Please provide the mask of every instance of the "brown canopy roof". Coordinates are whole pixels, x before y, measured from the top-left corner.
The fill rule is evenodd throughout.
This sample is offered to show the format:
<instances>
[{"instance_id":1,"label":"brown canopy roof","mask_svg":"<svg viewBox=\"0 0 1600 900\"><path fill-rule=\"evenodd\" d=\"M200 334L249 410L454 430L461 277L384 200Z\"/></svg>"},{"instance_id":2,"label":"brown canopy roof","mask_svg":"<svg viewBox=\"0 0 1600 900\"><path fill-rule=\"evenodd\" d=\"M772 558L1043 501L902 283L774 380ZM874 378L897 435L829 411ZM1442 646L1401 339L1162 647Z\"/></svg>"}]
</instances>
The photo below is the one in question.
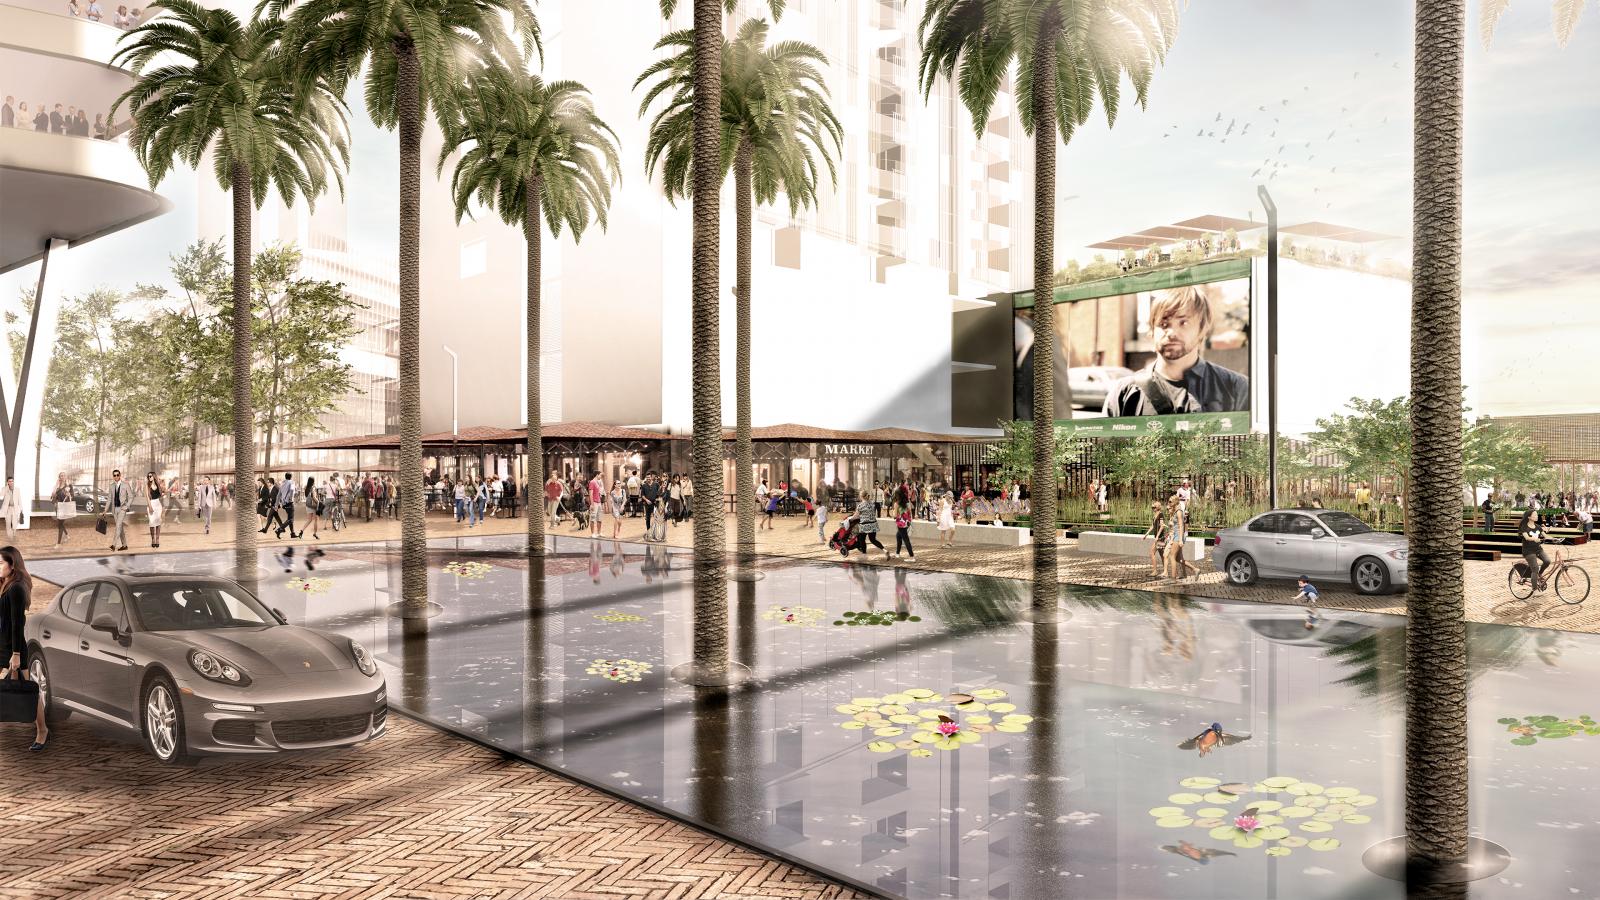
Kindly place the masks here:
<instances>
[{"instance_id":1,"label":"brown canopy roof","mask_svg":"<svg viewBox=\"0 0 1600 900\"><path fill-rule=\"evenodd\" d=\"M857 431L829 429L790 423L752 428L752 441L816 441L850 443L914 443L989 442L996 438L988 437L939 434L891 427ZM724 440L733 440L735 432L731 429L724 429Z\"/></svg>"},{"instance_id":2,"label":"brown canopy roof","mask_svg":"<svg viewBox=\"0 0 1600 900\"><path fill-rule=\"evenodd\" d=\"M673 440L673 435L641 429L586 422L544 424L541 430L544 441L561 440L616 441ZM460 444L468 445L516 444L525 442L525 429L488 426L469 426L458 433L442 432L422 435L423 446L437 448ZM356 450L383 450L398 449L399 434L379 434L344 438L331 438L303 444L294 449L307 450L335 449Z\"/></svg>"},{"instance_id":3,"label":"brown canopy roof","mask_svg":"<svg viewBox=\"0 0 1600 900\"><path fill-rule=\"evenodd\" d=\"M1355 243L1369 243L1396 239L1395 236L1342 225L1314 221L1296 225L1283 227L1279 230L1285 234L1298 235L1336 241Z\"/></svg>"}]
</instances>

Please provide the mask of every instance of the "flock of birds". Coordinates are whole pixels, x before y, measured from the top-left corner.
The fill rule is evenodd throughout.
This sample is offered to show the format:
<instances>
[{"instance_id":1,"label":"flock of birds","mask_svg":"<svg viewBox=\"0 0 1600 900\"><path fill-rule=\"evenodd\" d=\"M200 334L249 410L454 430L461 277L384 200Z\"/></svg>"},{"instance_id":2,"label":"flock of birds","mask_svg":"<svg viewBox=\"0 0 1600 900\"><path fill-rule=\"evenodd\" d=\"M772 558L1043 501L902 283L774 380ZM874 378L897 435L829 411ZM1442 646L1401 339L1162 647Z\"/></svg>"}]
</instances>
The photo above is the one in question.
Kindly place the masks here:
<instances>
[{"instance_id":1,"label":"flock of birds","mask_svg":"<svg viewBox=\"0 0 1600 900\"><path fill-rule=\"evenodd\" d=\"M1323 139L1288 138L1286 129L1281 129L1281 115L1293 106L1294 97L1284 97L1275 106L1259 105L1255 111L1242 116L1217 113L1213 120L1200 126L1193 136L1197 139L1217 141L1219 145L1228 144L1231 138L1237 147L1247 143L1266 148L1267 155L1260 160L1250 177L1270 182L1279 174L1295 165L1300 165L1313 172L1318 150L1340 139L1342 134L1360 144L1361 138L1348 133L1360 127L1350 118L1351 110L1348 106L1340 106L1341 126L1331 129ZM1162 139L1170 139L1182 133L1178 124L1172 124L1162 135ZM1358 69L1352 73L1352 81L1359 81L1362 72ZM1330 166L1327 174L1337 174L1338 166ZM1311 93L1311 86L1302 87L1302 94ZM1402 63L1394 61L1391 68L1399 69ZM1389 120L1386 115L1379 124L1387 125ZM1313 194L1320 194L1320 188L1312 187ZM1285 130L1285 137L1279 138L1279 130ZM1374 53L1373 58L1381 58L1382 53Z\"/></svg>"}]
</instances>

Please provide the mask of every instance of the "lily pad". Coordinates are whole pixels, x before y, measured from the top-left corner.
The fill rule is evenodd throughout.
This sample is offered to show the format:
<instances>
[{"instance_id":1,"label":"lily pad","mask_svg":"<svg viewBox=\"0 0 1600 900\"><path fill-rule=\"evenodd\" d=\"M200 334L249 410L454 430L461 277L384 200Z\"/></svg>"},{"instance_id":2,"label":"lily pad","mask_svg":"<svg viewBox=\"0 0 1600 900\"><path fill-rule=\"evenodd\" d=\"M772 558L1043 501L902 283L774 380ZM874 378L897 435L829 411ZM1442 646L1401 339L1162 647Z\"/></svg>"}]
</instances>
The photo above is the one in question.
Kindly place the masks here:
<instances>
[{"instance_id":1,"label":"lily pad","mask_svg":"<svg viewBox=\"0 0 1600 900\"><path fill-rule=\"evenodd\" d=\"M1265 842L1262 838L1252 835L1246 835L1234 839L1234 846L1244 849L1252 849L1260 846Z\"/></svg>"},{"instance_id":2,"label":"lily pad","mask_svg":"<svg viewBox=\"0 0 1600 900\"><path fill-rule=\"evenodd\" d=\"M1271 800L1259 801L1253 802L1249 805L1254 808L1259 812L1271 812L1279 810L1283 808L1284 804L1280 802Z\"/></svg>"},{"instance_id":3,"label":"lily pad","mask_svg":"<svg viewBox=\"0 0 1600 900\"><path fill-rule=\"evenodd\" d=\"M1324 790L1323 795L1331 799L1342 799L1356 796L1361 793L1358 789L1351 787L1334 787Z\"/></svg>"},{"instance_id":4,"label":"lily pad","mask_svg":"<svg viewBox=\"0 0 1600 900\"><path fill-rule=\"evenodd\" d=\"M1230 824L1215 827L1209 832L1209 836L1213 839L1220 840L1231 840L1243 835L1242 830Z\"/></svg>"},{"instance_id":5,"label":"lily pad","mask_svg":"<svg viewBox=\"0 0 1600 900\"><path fill-rule=\"evenodd\" d=\"M953 704L960 705L973 702L974 698L971 694L961 693L952 693L947 696L947 700Z\"/></svg>"},{"instance_id":6,"label":"lily pad","mask_svg":"<svg viewBox=\"0 0 1600 900\"><path fill-rule=\"evenodd\" d=\"M1164 818L1173 816L1184 815L1185 811L1182 807L1172 806L1163 806L1150 809L1149 814L1154 817L1159 818Z\"/></svg>"},{"instance_id":7,"label":"lily pad","mask_svg":"<svg viewBox=\"0 0 1600 900\"><path fill-rule=\"evenodd\" d=\"M946 751L958 749L963 744L960 740L948 737L940 737L932 742L934 747Z\"/></svg>"},{"instance_id":8,"label":"lily pad","mask_svg":"<svg viewBox=\"0 0 1600 900\"><path fill-rule=\"evenodd\" d=\"M1280 857L1289 855L1293 852L1291 849L1280 845L1268 848L1265 852L1267 856Z\"/></svg>"},{"instance_id":9,"label":"lily pad","mask_svg":"<svg viewBox=\"0 0 1600 900\"><path fill-rule=\"evenodd\" d=\"M874 741L868 743L867 747L871 752L878 753L886 753L893 752L896 748L893 743L886 741Z\"/></svg>"},{"instance_id":10,"label":"lily pad","mask_svg":"<svg viewBox=\"0 0 1600 900\"><path fill-rule=\"evenodd\" d=\"M1312 816L1316 811L1311 808L1302 806L1289 806L1281 809L1282 816L1286 818L1299 818Z\"/></svg>"},{"instance_id":11,"label":"lily pad","mask_svg":"<svg viewBox=\"0 0 1600 900\"><path fill-rule=\"evenodd\" d=\"M1537 738L1530 736L1521 736L1510 741L1511 745L1522 746L1532 745L1537 743Z\"/></svg>"},{"instance_id":12,"label":"lily pad","mask_svg":"<svg viewBox=\"0 0 1600 900\"><path fill-rule=\"evenodd\" d=\"M1333 838L1324 838L1310 841L1308 845L1310 849L1318 851L1329 851L1337 849L1341 844L1340 840Z\"/></svg>"},{"instance_id":13,"label":"lily pad","mask_svg":"<svg viewBox=\"0 0 1600 900\"><path fill-rule=\"evenodd\" d=\"M1288 786L1284 790L1291 794L1299 796L1309 796L1320 795L1324 790L1322 786L1314 783L1304 782L1298 782Z\"/></svg>"},{"instance_id":14,"label":"lily pad","mask_svg":"<svg viewBox=\"0 0 1600 900\"><path fill-rule=\"evenodd\" d=\"M909 750L917 748L919 746L916 741L909 739L904 739L895 742L895 746L900 749Z\"/></svg>"},{"instance_id":15,"label":"lily pad","mask_svg":"<svg viewBox=\"0 0 1600 900\"><path fill-rule=\"evenodd\" d=\"M1278 840L1290 836L1290 832L1286 827L1275 825L1259 827L1255 832L1256 836L1269 841Z\"/></svg>"},{"instance_id":16,"label":"lily pad","mask_svg":"<svg viewBox=\"0 0 1600 900\"><path fill-rule=\"evenodd\" d=\"M917 699L925 699L930 698L935 695L932 690L920 688L912 688L903 692L906 696ZM975 696L981 696L981 692L973 692Z\"/></svg>"},{"instance_id":17,"label":"lily pad","mask_svg":"<svg viewBox=\"0 0 1600 900\"><path fill-rule=\"evenodd\" d=\"M1261 780L1260 783L1274 790L1283 790L1294 784L1298 783L1298 779L1286 776L1276 776Z\"/></svg>"},{"instance_id":18,"label":"lily pad","mask_svg":"<svg viewBox=\"0 0 1600 900\"><path fill-rule=\"evenodd\" d=\"M959 732L955 735L955 739L959 742L964 744L969 743L975 743L981 740L981 735L975 731L968 730Z\"/></svg>"},{"instance_id":19,"label":"lily pad","mask_svg":"<svg viewBox=\"0 0 1600 900\"><path fill-rule=\"evenodd\" d=\"M1326 822L1312 820L1299 824L1299 830L1311 833L1324 833L1332 830L1333 826Z\"/></svg>"},{"instance_id":20,"label":"lily pad","mask_svg":"<svg viewBox=\"0 0 1600 900\"><path fill-rule=\"evenodd\" d=\"M1195 814L1201 817L1215 817L1219 818L1228 815L1228 811L1224 809L1216 807L1208 807L1197 810Z\"/></svg>"},{"instance_id":21,"label":"lily pad","mask_svg":"<svg viewBox=\"0 0 1600 900\"><path fill-rule=\"evenodd\" d=\"M1344 817L1336 813L1330 813L1325 811L1316 813L1312 818L1317 821L1333 823L1342 821Z\"/></svg>"},{"instance_id":22,"label":"lily pad","mask_svg":"<svg viewBox=\"0 0 1600 900\"><path fill-rule=\"evenodd\" d=\"M1004 733L1022 733L1026 732L1026 726L1015 723L1004 723L994 726L996 731Z\"/></svg>"},{"instance_id":23,"label":"lily pad","mask_svg":"<svg viewBox=\"0 0 1600 900\"><path fill-rule=\"evenodd\" d=\"M1221 817L1205 817L1203 818L1198 818L1193 822L1196 826L1207 829L1216 827L1225 823L1226 819Z\"/></svg>"},{"instance_id":24,"label":"lily pad","mask_svg":"<svg viewBox=\"0 0 1600 900\"><path fill-rule=\"evenodd\" d=\"M896 705L908 705L918 699L915 695L909 692L886 695L880 699L883 704Z\"/></svg>"},{"instance_id":25,"label":"lily pad","mask_svg":"<svg viewBox=\"0 0 1600 900\"><path fill-rule=\"evenodd\" d=\"M1219 785L1216 789L1220 792L1232 794L1236 795L1244 793L1250 790L1250 786L1242 782L1232 782Z\"/></svg>"},{"instance_id":26,"label":"lily pad","mask_svg":"<svg viewBox=\"0 0 1600 900\"><path fill-rule=\"evenodd\" d=\"M863 708L874 708L882 703L881 699L876 697L858 697L851 700L849 704Z\"/></svg>"},{"instance_id":27,"label":"lily pad","mask_svg":"<svg viewBox=\"0 0 1600 900\"><path fill-rule=\"evenodd\" d=\"M1279 845L1283 847L1294 848L1303 847L1308 844L1308 839L1300 836L1290 836L1280 840Z\"/></svg>"},{"instance_id":28,"label":"lily pad","mask_svg":"<svg viewBox=\"0 0 1600 900\"><path fill-rule=\"evenodd\" d=\"M1323 809L1324 812L1336 813L1342 816L1355 813L1357 808L1347 803L1332 803Z\"/></svg>"},{"instance_id":29,"label":"lily pad","mask_svg":"<svg viewBox=\"0 0 1600 900\"><path fill-rule=\"evenodd\" d=\"M904 729L892 726L888 726L875 729L874 734L880 737L891 737L898 736L904 733Z\"/></svg>"},{"instance_id":30,"label":"lily pad","mask_svg":"<svg viewBox=\"0 0 1600 900\"><path fill-rule=\"evenodd\" d=\"M1164 817L1156 821L1157 827L1166 828L1177 828L1186 827L1193 824L1194 820L1190 817L1186 815Z\"/></svg>"},{"instance_id":31,"label":"lily pad","mask_svg":"<svg viewBox=\"0 0 1600 900\"><path fill-rule=\"evenodd\" d=\"M1007 696L1003 690L989 688L977 689L970 692L973 697L980 700L997 700Z\"/></svg>"},{"instance_id":32,"label":"lily pad","mask_svg":"<svg viewBox=\"0 0 1600 900\"><path fill-rule=\"evenodd\" d=\"M920 731L913 734L913 740L919 743L931 743L939 739L939 735L933 732Z\"/></svg>"},{"instance_id":33,"label":"lily pad","mask_svg":"<svg viewBox=\"0 0 1600 900\"><path fill-rule=\"evenodd\" d=\"M910 711L906 706L899 704L886 704L878 707L876 711L883 715L888 716L906 714Z\"/></svg>"},{"instance_id":34,"label":"lily pad","mask_svg":"<svg viewBox=\"0 0 1600 900\"><path fill-rule=\"evenodd\" d=\"M985 715L977 715L973 716L969 716L963 719L963 724L989 724L993 722L992 717Z\"/></svg>"},{"instance_id":35,"label":"lily pad","mask_svg":"<svg viewBox=\"0 0 1600 900\"><path fill-rule=\"evenodd\" d=\"M1219 779L1201 776L1195 776L1183 779L1180 783L1182 787L1198 789L1207 789L1215 786L1220 783Z\"/></svg>"},{"instance_id":36,"label":"lily pad","mask_svg":"<svg viewBox=\"0 0 1600 900\"><path fill-rule=\"evenodd\" d=\"M839 724L841 728L849 730L857 730L864 729L866 726L864 722L851 720Z\"/></svg>"},{"instance_id":37,"label":"lily pad","mask_svg":"<svg viewBox=\"0 0 1600 900\"><path fill-rule=\"evenodd\" d=\"M919 723L923 720L920 716L907 713L899 713L888 717L888 721L902 725Z\"/></svg>"},{"instance_id":38,"label":"lily pad","mask_svg":"<svg viewBox=\"0 0 1600 900\"><path fill-rule=\"evenodd\" d=\"M1008 723L1017 724L1027 724L1033 722L1033 717L1030 715L1014 713L1003 715L1003 721ZM991 706L991 710L1000 711L993 706Z\"/></svg>"},{"instance_id":39,"label":"lily pad","mask_svg":"<svg viewBox=\"0 0 1600 900\"><path fill-rule=\"evenodd\" d=\"M1179 792L1169 796L1169 802L1178 805L1190 805L1200 803L1204 798L1199 794Z\"/></svg>"},{"instance_id":40,"label":"lily pad","mask_svg":"<svg viewBox=\"0 0 1600 900\"><path fill-rule=\"evenodd\" d=\"M1204 799L1208 802L1218 804L1224 804L1234 802L1238 800L1238 796L1217 791L1213 791L1204 795Z\"/></svg>"},{"instance_id":41,"label":"lily pad","mask_svg":"<svg viewBox=\"0 0 1600 900\"><path fill-rule=\"evenodd\" d=\"M933 755L931 751L925 748L918 748L910 751L908 755L912 757L923 758L931 757Z\"/></svg>"},{"instance_id":42,"label":"lily pad","mask_svg":"<svg viewBox=\"0 0 1600 900\"><path fill-rule=\"evenodd\" d=\"M1351 805L1358 807L1363 807L1375 804L1377 802L1377 798L1370 795L1363 794L1349 799L1347 802Z\"/></svg>"},{"instance_id":43,"label":"lily pad","mask_svg":"<svg viewBox=\"0 0 1600 900\"><path fill-rule=\"evenodd\" d=\"M1359 814L1345 815L1341 821L1347 824L1356 825L1363 825L1371 822L1371 817L1366 815Z\"/></svg>"},{"instance_id":44,"label":"lily pad","mask_svg":"<svg viewBox=\"0 0 1600 900\"><path fill-rule=\"evenodd\" d=\"M1318 809L1327 805L1328 801L1325 797L1317 796L1301 796L1294 801L1294 805L1314 809Z\"/></svg>"},{"instance_id":45,"label":"lily pad","mask_svg":"<svg viewBox=\"0 0 1600 900\"><path fill-rule=\"evenodd\" d=\"M1260 825L1276 825L1284 823L1284 819L1278 815L1264 814L1258 814L1257 819Z\"/></svg>"},{"instance_id":46,"label":"lily pad","mask_svg":"<svg viewBox=\"0 0 1600 900\"><path fill-rule=\"evenodd\" d=\"M862 711L859 707L848 704L842 704L835 707L835 712L846 715L854 715Z\"/></svg>"},{"instance_id":47,"label":"lily pad","mask_svg":"<svg viewBox=\"0 0 1600 900\"><path fill-rule=\"evenodd\" d=\"M1511 725L1518 725L1520 720L1514 718L1502 718L1497 720L1498 724Z\"/></svg>"},{"instance_id":48,"label":"lily pad","mask_svg":"<svg viewBox=\"0 0 1600 900\"><path fill-rule=\"evenodd\" d=\"M991 703L986 706L988 710L998 713L1012 713L1017 708L1014 704L1003 702L1001 703Z\"/></svg>"}]
</instances>

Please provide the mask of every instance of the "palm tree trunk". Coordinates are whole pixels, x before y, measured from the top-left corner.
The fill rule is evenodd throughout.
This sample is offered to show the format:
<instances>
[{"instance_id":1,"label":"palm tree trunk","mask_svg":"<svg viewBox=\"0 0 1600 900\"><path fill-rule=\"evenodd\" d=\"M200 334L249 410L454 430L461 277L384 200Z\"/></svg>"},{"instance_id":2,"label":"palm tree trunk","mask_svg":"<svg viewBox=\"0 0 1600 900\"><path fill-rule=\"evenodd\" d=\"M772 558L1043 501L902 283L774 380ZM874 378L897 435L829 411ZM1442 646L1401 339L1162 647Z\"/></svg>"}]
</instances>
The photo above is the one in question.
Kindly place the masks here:
<instances>
[{"instance_id":1,"label":"palm tree trunk","mask_svg":"<svg viewBox=\"0 0 1600 900\"><path fill-rule=\"evenodd\" d=\"M1057 36L1060 24L1054 15L1047 15L1040 26L1034 58L1032 102L1035 153L1034 230L1033 455L1031 479L1034 604L1054 607L1058 595L1056 530L1058 494L1054 457L1055 436L1054 356L1055 352L1054 267L1053 260L1056 144Z\"/></svg>"},{"instance_id":2,"label":"palm tree trunk","mask_svg":"<svg viewBox=\"0 0 1600 900\"><path fill-rule=\"evenodd\" d=\"M541 304L542 298L541 269L542 239L540 218L541 212L542 178L536 170L527 186L524 231L527 255L526 364L527 420L526 440L527 456L525 479L530 495L526 510L528 551L531 555L540 556L544 554L545 534L542 453L541 365Z\"/></svg>"},{"instance_id":3,"label":"palm tree trunk","mask_svg":"<svg viewBox=\"0 0 1600 900\"><path fill-rule=\"evenodd\" d=\"M751 250L753 219L753 148L747 136L740 140L735 161L736 231L736 417L735 440L735 495L737 564L741 572L748 573L753 568L755 553L755 500L753 480L753 451L751 433L751 309L752 277Z\"/></svg>"},{"instance_id":4,"label":"palm tree trunk","mask_svg":"<svg viewBox=\"0 0 1600 900\"><path fill-rule=\"evenodd\" d=\"M1465 0L1417 0L1415 20L1415 90L1411 368L1411 457L1404 520L1409 543L1406 742L1406 851L1411 862L1429 868L1466 857L1468 839L1467 672L1463 586L1461 492L1462 482L1461 281Z\"/></svg>"},{"instance_id":5,"label":"palm tree trunk","mask_svg":"<svg viewBox=\"0 0 1600 900\"><path fill-rule=\"evenodd\" d=\"M397 84L400 156L399 199L399 289L400 435L398 480L401 485L401 547L403 615L412 616L424 614L428 602L424 493L419 489L422 470L420 374L420 193L422 110L420 91L420 62L412 40L402 36L392 43L398 66Z\"/></svg>"},{"instance_id":6,"label":"palm tree trunk","mask_svg":"<svg viewBox=\"0 0 1600 900\"><path fill-rule=\"evenodd\" d=\"M694 661L698 676L713 677L727 671L729 653L727 595L724 567L725 538L719 323L720 140L722 0L694 0L693 96L692 292L692 453L695 493L693 508L694 558Z\"/></svg>"},{"instance_id":7,"label":"palm tree trunk","mask_svg":"<svg viewBox=\"0 0 1600 900\"><path fill-rule=\"evenodd\" d=\"M252 263L252 201L250 172L246 166L235 162L231 174L231 190L233 210L233 237L232 260L233 275L232 322L232 412L235 492L238 497L253 497L255 493L254 415L251 386L253 368ZM248 512L252 507L247 503L235 510L235 569L238 579L254 582L257 566L257 534L255 517Z\"/></svg>"}]
</instances>

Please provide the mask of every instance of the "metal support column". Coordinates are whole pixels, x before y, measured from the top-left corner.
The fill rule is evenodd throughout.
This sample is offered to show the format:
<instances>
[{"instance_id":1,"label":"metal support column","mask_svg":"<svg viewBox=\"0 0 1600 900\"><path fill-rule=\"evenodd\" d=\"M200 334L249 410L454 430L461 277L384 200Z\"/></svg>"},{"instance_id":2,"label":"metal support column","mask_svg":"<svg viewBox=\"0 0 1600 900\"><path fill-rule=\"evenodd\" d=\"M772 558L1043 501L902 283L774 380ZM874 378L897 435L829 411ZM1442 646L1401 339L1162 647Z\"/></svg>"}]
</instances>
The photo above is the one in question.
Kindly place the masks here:
<instances>
[{"instance_id":1,"label":"metal support column","mask_svg":"<svg viewBox=\"0 0 1600 900\"><path fill-rule=\"evenodd\" d=\"M1265 186L1259 185L1258 195L1266 211L1268 232L1266 261L1267 269L1267 327L1268 345L1267 352L1269 508L1278 508L1278 414L1277 391L1278 341L1278 219L1277 208Z\"/></svg>"},{"instance_id":2,"label":"metal support column","mask_svg":"<svg viewBox=\"0 0 1600 900\"><path fill-rule=\"evenodd\" d=\"M68 241L53 237L47 243L41 261L33 308L24 340L19 375L11 356L9 341L0 341L0 436L3 440L4 477L15 478L17 490L25 495L31 493L38 459L33 451L40 438L43 401L47 377L56 341L61 302L56 283L47 278L52 262L59 268L66 264ZM27 521L19 527L31 526L32 497Z\"/></svg>"}]
</instances>

